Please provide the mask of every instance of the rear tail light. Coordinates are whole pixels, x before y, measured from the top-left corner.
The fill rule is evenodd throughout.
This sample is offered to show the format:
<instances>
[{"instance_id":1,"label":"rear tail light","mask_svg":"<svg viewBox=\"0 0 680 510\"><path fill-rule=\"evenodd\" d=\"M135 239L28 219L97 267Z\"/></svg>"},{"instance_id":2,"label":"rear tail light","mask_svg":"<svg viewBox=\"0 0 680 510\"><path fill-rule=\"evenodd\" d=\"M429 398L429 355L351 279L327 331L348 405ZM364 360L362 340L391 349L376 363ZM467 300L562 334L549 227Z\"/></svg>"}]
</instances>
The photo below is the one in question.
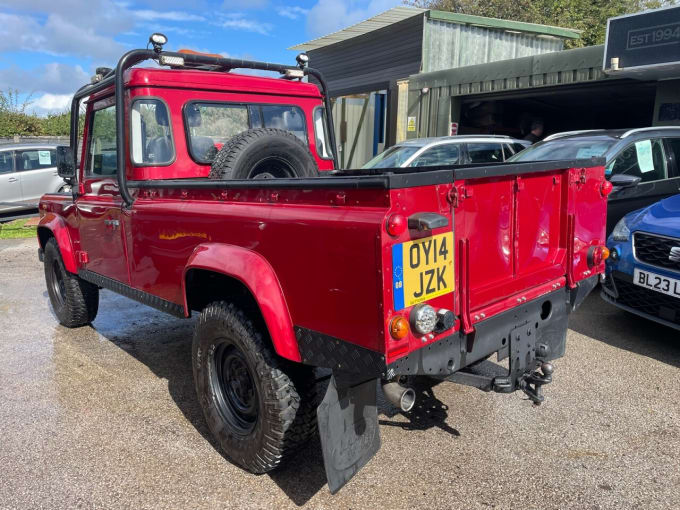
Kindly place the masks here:
<instances>
[{"instance_id":1,"label":"rear tail light","mask_svg":"<svg viewBox=\"0 0 680 510\"><path fill-rule=\"evenodd\" d=\"M408 335L409 329L408 321L402 316L397 316L392 319L390 323L390 334L392 338L396 340L400 340L404 338Z\"/></svg>"},{"instance_id":2,"label":"rear tail light","mask_svg":"<svg viewBox=\"0 0 680 510\"><path fill-rule=\"evenodd\" d=\"M607 197L611 192L613 188L613 186L611 182L606 180L602 183L601 188L601 194L603 197Z\"/></svg>"},{"instance_id":3,"label":"rear tail light","mask_svg":"<svg viewBox=\"0 0 680 510\"><path fill-rule=\"evenodd\" d=\"M386 226L386 230L391 236L396 237L403 233L407 228L407 220L403 215L399 214L393 214L387 219Z\"/></svg>"},{"instance_id":4,"label":"rear tail light","mask_svg":"<svg viewBox=\"0 0 680 510\"><path fill-rule=\"evenodd\" d=\"M608 258L610 254L609 249L605 246L591 246L588 251L587 259L587 263L590 268L594 267L599 265Z\"/></svg>"},{"instance_id":5,"label":"rear tail light","mask_svg":"<svg viewBox=\"0 0 680 510\"><path fill-rule=\"evenodd\" d=\"M414 307L411 312L410 317L411 326L418 334L422 335L431 333L435 329L437 322L437 314L433 307L427 304L419 304Z\"/></svg>"}]
</instances>

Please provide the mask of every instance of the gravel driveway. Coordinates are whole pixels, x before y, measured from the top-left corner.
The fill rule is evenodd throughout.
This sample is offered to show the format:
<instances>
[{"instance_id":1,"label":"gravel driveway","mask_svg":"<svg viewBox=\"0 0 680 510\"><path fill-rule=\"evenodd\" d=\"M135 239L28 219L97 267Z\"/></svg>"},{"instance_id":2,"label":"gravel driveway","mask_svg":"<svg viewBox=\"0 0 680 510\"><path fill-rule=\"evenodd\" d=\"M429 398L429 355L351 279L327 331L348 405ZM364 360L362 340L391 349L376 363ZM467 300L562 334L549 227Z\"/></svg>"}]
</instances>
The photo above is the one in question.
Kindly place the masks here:
<instances>
[{"instance_id":1,"label":"gravel driveway","mask_svg":"<svg viewBox=\"0 0 680 510\"><path fill-rule=\"evenodd\" d=\"M386 404L381 407L382 450L336 497L328 493L318 440L313 441L283 467L269 475L253 476L228 463L213 446L194 394L190 363L193 320L178 320L104 290L101 294L100 311L92 326L71 331L58 325L50 310L35 239L0 243L0 508L296 508L460 508L589 508L674 508L680 501L680 333L623 313L592 295L571 319L566 358L556 361L555 382L545 388L547 403L535 408L519 393L511 395L489 394L448 383L420 392L417 409L405 417Z\"/></svg>"}]
</instances>

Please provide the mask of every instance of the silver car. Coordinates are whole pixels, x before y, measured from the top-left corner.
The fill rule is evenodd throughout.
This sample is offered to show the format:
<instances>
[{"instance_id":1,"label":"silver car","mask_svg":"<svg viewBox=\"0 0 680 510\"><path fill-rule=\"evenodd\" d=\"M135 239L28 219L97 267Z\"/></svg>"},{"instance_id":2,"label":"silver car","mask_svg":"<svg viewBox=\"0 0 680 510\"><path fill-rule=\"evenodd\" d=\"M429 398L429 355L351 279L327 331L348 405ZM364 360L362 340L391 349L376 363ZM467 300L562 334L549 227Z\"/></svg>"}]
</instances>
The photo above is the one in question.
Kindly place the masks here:
<instances>
[{"instance_id":1,"label":"silver car","mask_svg":"<svg viewBox=\"0 0 680 510\"><path fill-rule=\"evenodd\" d=\"M52 145L14 145L0 146L0 211L4 212L25 209L37 208L37 204L41 196L46 193L63 192L70 192L70 187L57 175L56 160L56 147Z\"/></svg>"},{"instance_id":2,"label":"silver car","mask_svg":"<svg viewBox=\"0 0 680 510\"><path fill-rule=\"evenodd\" d=\"M530 145L530 142L499 135L458 135L454 136L412 139L401 142L387 149L362 166L362 168L396 168L488 163L500 163Z\"/></svg>"}]
</instances>

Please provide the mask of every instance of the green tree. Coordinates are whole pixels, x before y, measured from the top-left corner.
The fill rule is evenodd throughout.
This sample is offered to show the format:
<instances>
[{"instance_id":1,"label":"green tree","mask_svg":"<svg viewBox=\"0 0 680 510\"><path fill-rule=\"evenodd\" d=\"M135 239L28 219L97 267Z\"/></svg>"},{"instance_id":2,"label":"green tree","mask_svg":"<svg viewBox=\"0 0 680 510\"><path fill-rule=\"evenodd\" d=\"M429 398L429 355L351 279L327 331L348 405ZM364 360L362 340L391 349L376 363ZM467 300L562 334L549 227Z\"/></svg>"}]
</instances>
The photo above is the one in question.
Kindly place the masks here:
<instances>
[{"instance_id":1,"label":"green tree","mask_svg":"<svg viewBox=\"0 0 680 510\"><path fill-rule=\"evenodd\" d=\"M607 18L677 3L673 0L514 0L510 2L506 0L405 0L407 4L424 8L518 21L571 28L582 31L579 39L565 41L565 47L570 48L588 46L604 43Z\"/></svg>"},{"instance_id":2,"label":"green tree","mask_svg":"<svg viewBox=\"0 0 680 510\"><path fill-rule=\"evenodd\" d=\"M14 88L6 91L0 91L0 137L25 136L37 136L41 135L54 136L68 136L70 132L70 111L59 113L51 113L44 116L39 116L33 113L27 113L32 102L30 94L22 101L20 92ZM84 125L84 116L82 111L79 117L79 133L82 134Z\"/></svg>"}]
</instances>

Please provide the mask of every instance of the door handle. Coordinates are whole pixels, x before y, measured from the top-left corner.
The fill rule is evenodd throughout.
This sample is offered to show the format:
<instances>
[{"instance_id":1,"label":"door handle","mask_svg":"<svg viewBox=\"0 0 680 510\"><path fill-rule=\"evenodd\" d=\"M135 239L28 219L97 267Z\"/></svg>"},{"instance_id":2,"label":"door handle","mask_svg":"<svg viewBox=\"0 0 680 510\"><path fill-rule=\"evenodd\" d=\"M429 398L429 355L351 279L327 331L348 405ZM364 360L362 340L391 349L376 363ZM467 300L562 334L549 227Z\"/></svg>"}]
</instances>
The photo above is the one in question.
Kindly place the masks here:
<instances>
[{"instance_id":1,"label":"door handle","mask_svg":"<svg viewBox=\"0 0 680 510\"><path fill-rule=\"evenodd\" d=\"M105 219L104 222L105 226L106 226L110 227L115 230L118 226L119 228L119 220L115 219Z\"/></svg>"},{"instance_id":2,"label":"door handle","mask_svg":"<svg viewBox=\"0 0 680 510\"><path fill-rule=\"evenodd\" d=\"M18 179L14 177L10 177L9 179L8 177L8 182L17 182L18 180Z\"/></svg>"}]
</instances>

